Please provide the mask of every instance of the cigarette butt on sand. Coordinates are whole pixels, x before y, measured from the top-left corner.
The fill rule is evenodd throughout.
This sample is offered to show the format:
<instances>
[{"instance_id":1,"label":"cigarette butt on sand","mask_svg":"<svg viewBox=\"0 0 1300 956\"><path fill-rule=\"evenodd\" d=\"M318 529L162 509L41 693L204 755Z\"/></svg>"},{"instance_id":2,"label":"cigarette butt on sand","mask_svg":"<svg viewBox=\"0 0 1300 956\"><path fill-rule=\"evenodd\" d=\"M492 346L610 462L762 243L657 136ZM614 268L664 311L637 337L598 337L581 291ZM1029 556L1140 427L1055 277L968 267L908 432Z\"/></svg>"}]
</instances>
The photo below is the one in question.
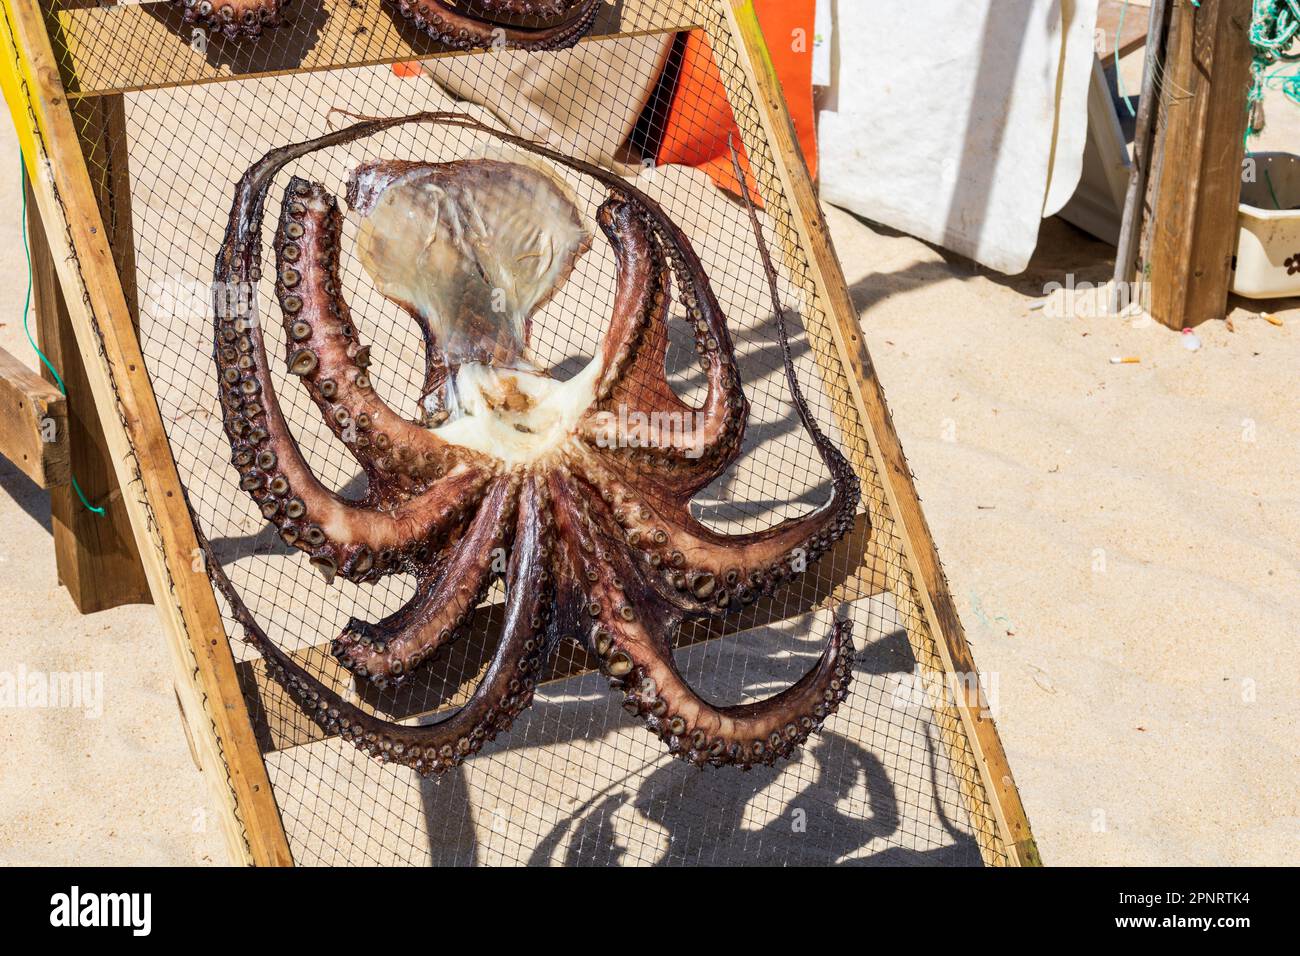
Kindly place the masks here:
<instances>
[{"instance_id":1,"label":"cigarette butt on sand","mask_svg":"<svg viewBox=\"0 0 1300 956\"><path fill-rule=\"evenodd\" d=\"M1141 360L1140 357L1132 356L1113 356L1110 360L1111 364L1115 365L1136 364L1140 364Z\"/></svg>"},{"instance_id":2,"label":"cigarette butt on sand","mask_svg":"<svg viewBox=\"0 0 1300 956\"><path fill-rule=\"evenodd\" d=\"M1283 320L1277 316L1271 313L1261 313L1261 317L1270 324L1277 327L1282 327L1284 324Z\"/></svg>"}]
</instances>

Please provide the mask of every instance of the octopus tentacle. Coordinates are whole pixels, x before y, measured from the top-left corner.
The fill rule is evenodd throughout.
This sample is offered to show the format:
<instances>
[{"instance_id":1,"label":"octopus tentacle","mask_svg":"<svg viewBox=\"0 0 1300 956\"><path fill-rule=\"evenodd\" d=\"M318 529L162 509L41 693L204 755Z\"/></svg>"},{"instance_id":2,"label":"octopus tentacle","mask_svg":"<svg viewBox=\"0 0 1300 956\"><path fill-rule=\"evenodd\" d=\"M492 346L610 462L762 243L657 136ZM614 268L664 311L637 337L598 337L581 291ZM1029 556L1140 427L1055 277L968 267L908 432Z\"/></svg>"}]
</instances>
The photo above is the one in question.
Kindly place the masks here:
<instances>
[{"instance_id":1,"label":"octopus tentacle","mask_svg":"<svg viewBox=\"0 0 1300 956\"><path fill-rule=\"evenodd\" d=\"M697 613L722 613L746 606L804 572L852 528L860 495L857 480L850 466L832 468L832 496L825 506L804 517L786 520L763 531L738 535L715 532L691 516L684 502L667 500L648 484L632 485L587 456L573 464L590 486L607 491L615 504L612 513L626 545L641 554L643 560L668 586L663 593L675 593L674 604Z\"/></svg>"},{"instance_id":2,"label":"octopus tentacle","mask_svg":"<svg viewBox=\"0 0 1300 956\"><path fill-rule=\"evenodd\" d=\"M785 311L780 300L777 275L746 185L741 192L753 227L772 298L785 374L791 399L832 480L832 497L821 509L799 519L789 519L764 531L742 535L722 535L707 528L688 513L687 500L642 479L620 479L590 460L579 464L591 482L618 502L613 513L628 544L642 552L652 569L659 571L679 596L672 603L693 611L721 611L749 604L805 570L852 528L861 495L860 482L847 459L820 429L799 384L789 340ZM738 171L739 162L733 145L732 160Z\"/></svg>"},{"instance_id":3,"label":"octopus tentacle","mask_svg":"<svg viewBox=\"0 0 1300 956\"><path fill-rule=\"evenodd\" d=\"M513 48L528 50L561 50L575 45L589 32L597 16L602 0L562 0L548 5L474 0L454 6L446 0L394 0L398 12L426 33L452 49ZM503 15L548 15L558 18L536 26L508 21Z\"/></svg>"},{"instance_id":4,"label":"octopus tentacle","mask_svg":"<svg viewBox=\"0 0 1300 956\"><path fill-rule=\"evenodd\" d=\"M214 307L215 351L224 423L242 488L251 495L285 542L311 553L312 563L328 581L340 573L353 580L366 580L402 569L414 559L440 551L484 493L495 468L480 457L464 453L444 475L420 495L403 503L347 501L323 486L307 464L283 416L272 383L257 307L256 282L260 275L261 225L267 191L275 175L288 163L318 149L355 140L413 119L405 117L362 123L303 142L271 151L245 173L238 184L225 236L214 268ZM428 122L438 114L424 114L414 119Z\"/></svg>"},{"instance_id":5,"label":"octopus tentacle","mask_svg":"<svg viewBox=\"0 0 1300 956\"><path fill-rule=\"evenodd\" d=\"M321 484L309 468L279 408L267 365L261 328L246 321L228 328L236 337L218 351L235 353L239 358L229 362L219 353L218 368L227 387L221 395L232 451L232 461L242 474L240 485L258 503L264 517L274 524L285 542L311 553L312 564L330 581L338 573L358 581L402 569L408 559L440 549L482 495L492 475L490 468L465 462L420 495L386 511L345 500ZM247 368L237 362L249 358Z\"/></svg>"},{"instance_id":6,"label":"octopus tentacle","mask_svg":"<svg viewBox=\"0 0 1300 956\"><path fill-rule=\"evenodd\" d=\"M644 332L635 362L631 363L627 373L612 390L611 398L597 407L583 424L589 443L600 450L600 457L617 472L633 480L643 480L647 469L653 470L655 485L676 498L689 499L721 474L740 452L749 412L725 318L703 274L695 276L689 263L695 254L668 246L667 250L693 330L700 367L705 372L707 392L702 406L694 409L679 400L666 381L663 360L667 344L666 326L659 320Z\"/></svg>"},{"instance_id":7,"label":"octopus tentacle","mask_svg":"<svg viewBox=\"0 0 1300 956\"><path fill-rule=\"evenodd\" d=\"M622 473L640 473L647 464L656 469L656 482L687 498L716 478L739 449L748 412L723 317L714 300L698 294L700 276L693 275L681 250L665 250L663 238L637 203L615 194L602 205L597 218L615 253L618 270L613 318L601 344L601 375L596 389L597 405L579 426L584 439ZM667 345L667 304L671 281L670 260L675 260L702 365L707 375L707 395L698 410L682 401L667 383L665 368Z\"/></svg>"},{"instance_id":8,"label":"octopus tentacle","mask_svg":"<svg viewBox=\"0 0 1300 956\"><path fill-rule=\"evenodd\" d=\"M507 571L507 607L505 627L486 673L470 699L454 714L434 724L411 726L385 721L347 702L282 651L258 624L225 573L201 532L198 539L208 558L208 569L215 586L225 597L249 641L266 657L269 674L286 689L316 724L330 734L338 733L374 758L407 766L426 776L449 771L513 724L518 715L532 703L537 677L555 644L547 635L552 590L546 568L552 547L553 527L543 489L530 479L523 488L517 517L515 545Z\"/></svg>"},{"instance_id":9,"label":"octopus tentacle","mask_svg":"<svg viewBox=\"0 0 1300 956\"><path fill-rule=\"evenodd\" d=\"M445 556L441 555L433 561L433 568L417 577L416 586L410 599L393 613L377 621L371 622L355 618L350 619L342 637L365 644L381 644L408 630L428 606L431 594L441 579L441 572L445 564ZM337 658L337 645L331 645Z\"/></svg>"},{"instance_id":10,"label":"octopus tentacle","mask_svg":"<svg viewBox=\"0 0 1300 956\"><path fill-rule=\"evenodd\" d=\"M624 709L642 719L668 746L671 753L696 764L751 766L789 756L847 697L853 656L850 622L838 622L818 663L795 684L774 696L755 703L725 707L712 706L690 687L675 665L669 635L676 635L682 616L664 604L616 540L602 539L600 519L591 513L601 506L588 499L555 493L559 530L573 560L582 568L587 579L590 649L600 658L603 671L624 694Z\"/></svg>"},{"instance_id":11,"label":"octopus tentacle","mask_svg":"<svg viewBox=\"0 0 1300 956\"><path fill-rule=\"evenodd\" d=\"M455 466L467 453L393 411L374 391L370 370L370 347L361 343L340 286L338 245L342 217L336 199L321 185L294 176L287 187L275 244L277 259L276 292L280 302L286 334L289 372L300 376L331 429L339 436L371 477L371 496L382 500L389 485L417 492Z\"/></svg>"},{"instance_id":12,"label":"octopus tentacle","mask_svg":"<svg viewBox=\"0 0 1300 956\"><path fill-rule=\"evenodd\" d=\"M258 37L264 28L278 25L283 21L282 10L289 0L172 0L172 6L182 8L182 22L188 26L196 26L218 31L230 38L243 36Z\"/></svg>"},{"instance_id":13,"label":"octopus tentacle","mask_svg":"<svg viewBox=\"0 0 1300 956\"><path fill-rule=\"evenodd\" d=\"M686 408L664 380L664 363L667 347L666 327L670 277L666 260L637 205L614 194L599 207L596 220L608 239L616 260L616 290L612 315L599 349L601 366L594 393L602 408L633 401L640 407L666 404Z\"/></svg>"},{"instance_id":14,"label":"octopus tentacle","mask_svg":"<svg viewBox=\"0 0 1300 956\"><path fill-rule=\"evenodd\" d=\"M381 687L401 685L408 679L409 674L456 637L481 602L495 577L515 529L512 522L518 496L519 479L512 476L500 477L489 490L462 539L457 542L438 577L427 587L419 588L414 602L383 623L367 624L353 620L332 645L332 654L349 670Z\"/></svg>"}]
</instances>

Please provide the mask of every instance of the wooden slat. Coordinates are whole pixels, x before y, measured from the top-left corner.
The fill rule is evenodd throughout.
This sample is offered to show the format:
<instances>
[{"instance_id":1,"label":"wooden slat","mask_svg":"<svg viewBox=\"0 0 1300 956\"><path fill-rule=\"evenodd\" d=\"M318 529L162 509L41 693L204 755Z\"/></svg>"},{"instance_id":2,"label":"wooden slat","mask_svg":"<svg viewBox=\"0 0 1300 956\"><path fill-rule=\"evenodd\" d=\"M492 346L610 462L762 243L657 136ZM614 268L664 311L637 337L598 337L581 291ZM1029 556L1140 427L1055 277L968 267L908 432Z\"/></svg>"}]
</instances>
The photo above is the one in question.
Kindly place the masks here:
<instances>
[{"instance_id":1,"label":"wooden slat","mask_svg":"<svg viewBox=\"0 0 1300 956\"><path fill-rule=\"evenodd\" d=\"M729 0L717 4L725 13L731 31L741 43L740 60L756 98L783 187L794 208L794 219L818 288L831 316L831 327L867 431L891 513L900 528L904 551L939 655L948 674L969 675L977 671L886 402L859 330L857 316L812 182L802 157L774 67L767 51L752 0ZM955 702L988 799L1012 863L1037 864L1040 858L994 722L984 709L984 703L972 697Z\"/></svg>"},{"instance_id":2,"label":"wooden slat","mask_svg":"<svg viewBox=\"0 0 1300 956\"><path fill-rule=\"evenodd\" d=\"M61 66L69 95L79 96L157 89L246 78L388 64L447 56L478 55L450 51L403 21L383 0L323 0L289 6L287 23L252 41L209 37L205 54L190 47L191 31L182 27L180 11L163 2L104 8L64 10L57 13ZM679 24L650 23L647 0L624 0L604 7L587 42L614 37L633 36L691 27L689 21Z\"/></svg>"},{"instance_id":3,"label":"wooden slat","mask_svg":"<svg viewBox=\"0 0 1300 956\"><path fill-rule=\"evenodd\" d=\"M355 691L362 700L393 721L449 710L464 703L477 685L495 647L502 623L501 606L480 608L472 629L431 663L419 670L409 685L396 692L379 693L368 682L356 681L331 659L327 644L295 652L293 657L337 691ZM875 572L886 563L873 549L875 538L868 533L867 517L859 514L855 527L818 561L817 589L791 590L761 601L734 616L706 621L684 628L677 646L682 648L784 621L804 613L870 597L885 591L884 576ZM265 661L261 657L237 665L248 699L261 702L254 708L257 739L264 752L279 751L329 737L297 707L272 704L285 697L266 672ZM570 678L596 670L597 660L570 643L558 651L542 684Z\"/></svg>"},{"instance_id":4,"label":"wooden slat","mask_svg":"<svg viewBox=\"0 0 1300 956\"><path fill-rule=\"evenodd\" d=\"M39 486L49 489L69 482L69 454L66 401L60 391L5 350L0 348L0 453Z\"/></svg>"},{"instance_id":5,"label":"wooden slat","mask_svg":"<svg viewBox=\"0 0 1300 956\"><path fill-rule=\"evenodd\" d=\"M150 592L113 465L93 390L90 386L41 216L36 213L36 196L27 182L28 231L33 273L33 305L39 346L62 378L68 391L68 464L81 492L67 483L51 490L52 533L58 577L81 613L88 614L127 604L150 603ZM103 510L102 514L89 510L81 500L83 495L90 504ZM44 366L41 373L52 383L53 375Z\"/></svg>"},{"instance_id":6,"label":"wooden slat","mask_svg":"<svg viewBox=\"0 0 1300 956\"><path fill-rule=\"evenodd\" d=\"M1182 0L1173 9L1169 35L1160 130L1152 181L1153 208L1142 257L1147 271L1147 308L1154 320L1178 330L1225 316L1239 224L1238 219L1253 50L1247 36L1252 17L1252 0L1203 0L1199 9Z\"/></svg>"},{"instance_id":7,"label":"wooden slat","mask_svg":"<svg viewBox=\"0 0 1300 956\"><path fill-rule=\"evenodd\" d=\"M28 168L36 171L34 193L58 271L76 338L119 482L129 491L123 496L171 654L176 689L201 761L233 861L270 865L291 865L292 857L238 683L231 650L211 586L200 562L196 538L105 228L37 0L3 0L5 27L14 36L0 38L1 70L12 110L37 154L27 157Z\"/></svg>"}]
</instances>

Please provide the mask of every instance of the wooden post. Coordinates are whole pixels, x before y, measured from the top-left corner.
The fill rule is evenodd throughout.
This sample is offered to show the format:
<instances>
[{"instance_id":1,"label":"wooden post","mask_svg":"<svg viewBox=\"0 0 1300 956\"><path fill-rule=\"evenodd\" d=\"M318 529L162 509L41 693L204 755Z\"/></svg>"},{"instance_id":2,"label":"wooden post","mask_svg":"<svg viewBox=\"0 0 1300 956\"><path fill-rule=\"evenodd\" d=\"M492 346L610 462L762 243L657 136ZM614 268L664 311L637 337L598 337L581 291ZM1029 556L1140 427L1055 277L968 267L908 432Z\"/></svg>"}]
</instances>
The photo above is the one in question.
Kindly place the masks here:
<instances>
[{"instance_id":1,"label":"wooden post","mask_svg":"<svg viewBox=\"0 0 1300 956\"><path fill-rule=\"evenodd\" d=\"M46 489L68 484L69 480L66 401L60 392L4 349L0 349L0 453L39 486Z\"/></svg>"},{"instance_id":2,"label":"wooden post","mask_svg":"<svg viewBox=\"0 0 1300 956\"><path fill-rule=\"evenodd\" d=\"M1121 227L1111 293L1110 312L1116 315L1132 301L1129 294L1142 231L1147 186L1151 168L1150 157L1157 113L1157 103L1162 89L1160 78L1164 70L1168 16L1173 0L1157 0L1150 11L1144 65L1143 82L1134 137L1134 152Z\"/></svg>"},{"instance_id":3,"label":"wooden post","mask_svg":"<svg viewBox=\"0 0 1300 956\"><path fill-rule=\"evenodd\" d=\"M1178 0L1171 19L1162 108L1162 136L1153 171L1152 215L1143 246L1148 311L1159 322L1176 330L1225 316L1237 232L1245 133L1248 120L1247 102L1253 53L1248 32L1252 17L1252 0L1202 0L1198 9L1188 0Z\"/></svg>"},{"instance_id":4,"label":"wooden post","mask_svg":"<svg viewBox=\"0 0 1300 956\"><path fill-rule=\"evenodd\" d=\"M87 501L104 509L103 515L92 512L82 502L70 481L51 489L51 515L58 577L81 613L87 614L126 604L151 602L151 597L107 447L103 429L56 274L47 239L29 182L27 185L28 230L33 272L33 306L39 345L53 366L58 369L67 389L69 467ZM52 383L55 377L42 365L42 375Z\"/></svg>"}]
</instances>

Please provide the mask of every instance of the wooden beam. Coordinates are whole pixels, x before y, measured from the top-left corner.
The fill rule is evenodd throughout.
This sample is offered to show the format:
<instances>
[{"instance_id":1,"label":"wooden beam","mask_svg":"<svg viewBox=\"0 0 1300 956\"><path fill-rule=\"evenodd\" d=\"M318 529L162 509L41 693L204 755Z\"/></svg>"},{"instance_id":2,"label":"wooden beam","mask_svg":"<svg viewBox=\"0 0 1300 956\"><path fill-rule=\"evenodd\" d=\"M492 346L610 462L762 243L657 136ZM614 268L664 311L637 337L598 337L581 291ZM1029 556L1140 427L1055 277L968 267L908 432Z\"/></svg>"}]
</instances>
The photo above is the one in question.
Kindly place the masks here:
<instances>
[{"instance_id":1,"label":"wooden beam","mask_svg":"<svg viewBox=\"0 0 1300 956\"><path fill-rule=\"evenodd\" d=\"M69 454L66 400L60 391L5 350L0 348L0 455L6 458L41 488L53 488L69 482Z\"/></svg>"},{"instance_id":2,"label":"wooden beam","mask_svg":"<svg viewBox=\"0 0 1300 956\"><path fill-rule=\"evenodd\" d=\"M487 666L500 633L503 605L497 604L480 607L470 631L439 655L435 663L418 670L409 684L397 691L380 692L367 682L356 680L334 662L325 643L293 653L298 663L316 674L337 692L355 693L363 702L396 721L457 708L467 700ZM885 565L884 556L876 554L866 515L858 515L854 528L819 560L819 573L802 588L792 588L773 598L764 599L734 616L698 622L684 628L676 646L682 648L785 621L804 613L874 596L886 590L884 576L872 573ZM248 700L262 703L252 707L259 744L265 754L329 738L298 706L280 707L270 703L285 695L267 673L263 657L236 665ZM553 658L543 684L571 678L597 669L599 662L575 645L566 643Z\"/></svg>"},{"instance_id":3,"label":"wooden beam","mask_svg":"<svg viewBox=\"0 0 1300 956\"><path fill-rule=\"evenodd\" d=\"M814 187L796 139L773 63L767 50L752 0L732 0L716 5L724 11L731 31L741 45L740 65L746 72L784 192L794 207L793 219L821 299L826 303L830 327L868 437L890 516L897 527L910 574L938 654L948 675L976 675L977 671L880 384L860 332L857 316ZM959 716L1002 841L1012 864L1033 865L1040 862L1029 823L993 720L973 694L952 702Z\"/></svg>"},{"instance_id":4,"label":"wooden beam","mask_svg":"<svg viewBox=\"0 0 1300 956\"><path fill-rule=\"evenodd\" d=\"M1253 50L1247 36L1252 17L1252 0L1204 0L1198 9L1188 0L1177 0L1170 24L1159 138L1153 173L1153 208L1142 256L1147 277L1146 306L1153 318L1172 329L1188 328L1225 315L1238 227L1238 219Z\"/></svg>"},{"instance_id":5,"label":"wooden beam","mask_svg":"<svg viewBox=\"0 0 1300 956\"><path fill-rule=\"evenodd\" d=\"M44 226L36 209L36 198L27 182L28 232L33 270L33 303L39 346L63 380L68 392L68 426L69 466L78 488L67 483L51 490L52 529L58 577L82 615L128 604L151 603L150 592L116 475L108 451L104 428L78 347L72 323L59 283ZM83 495L91 506L104 509L102 513L93 512L82 500ZM44 376L52 383L54 375L42 366Z\"/></svg>"},{"instance_id":6,"label":"wooden beam","mask_svg":"<svg viewBox=\"0 0 1300 956\"><path fill-rule=\"evenodd\" d=\"M195 556L200 554L181 485L109 241L38 0L3 0L3 31L13 33L0 44L0 77L23 140L36 151L25 160L37 177L32 189L47 235L71 321L118 480L129 492L123 497L168 643L177 692L234 862L274 865L293 863L266 769L257 749L222 618L205 571Z\"/></svg>"},{"instance_id":7,"label":"wooden beam","mask_svg":"<svg viewBox=\"0 0 1300 956\"><path fill-rule=\"evenodd\" d=\"M286 23L255 40L227 40L219 35L206 38L203 53L191 45L193 29L183 27L180 10L163 1L112 7L62 10L57 13L62 75L70 96L90 96L261 77L390 64L448 56L482 56L448 49L404 22L384 0L323 0L289 6ZM662 5L650 0L625 0L604 5L591 34L583 42L664 32L679 27L664 23ZM679 28L689 29L693 24L686 20Z\"/></svg>"}]
</instances>

